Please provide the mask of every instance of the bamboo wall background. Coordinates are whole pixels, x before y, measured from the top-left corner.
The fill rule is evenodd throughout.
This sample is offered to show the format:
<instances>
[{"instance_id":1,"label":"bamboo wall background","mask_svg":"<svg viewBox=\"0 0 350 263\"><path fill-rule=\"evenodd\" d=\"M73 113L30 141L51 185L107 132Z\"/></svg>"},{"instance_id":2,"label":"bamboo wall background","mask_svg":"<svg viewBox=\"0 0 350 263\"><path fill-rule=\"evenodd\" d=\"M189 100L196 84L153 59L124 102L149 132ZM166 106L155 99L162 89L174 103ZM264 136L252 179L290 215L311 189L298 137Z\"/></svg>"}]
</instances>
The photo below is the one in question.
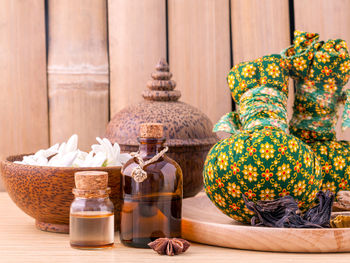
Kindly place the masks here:
<instances>
[{"instance_id":1,"label":"bamboo wall background","mask_svg":"<svg viewBox=\"0 0 350 263\"><path fill-rule=\"evenodd\" d=\"M342 38L350 42L350 0L344 0L178 0L13 0L0 0L0 126L0 159L12 154L32 152L58 142L64 141L73 133L78 133L80 148L87 151L97 136L102 136L110 118L123 107L141 100L141 92L160 57L166 57L182 95L181 100L199 108L210 117L213 123L233 108L226 81L226 76L232 65L270 53L279 52L291 43L291 35L294 29L320 33L320 39ZM289 113L291 114L294 88L290 88ZM350 130L347 134L339 132L338 137L342 139L350 139Z\"/></svg>"}]
</instances>

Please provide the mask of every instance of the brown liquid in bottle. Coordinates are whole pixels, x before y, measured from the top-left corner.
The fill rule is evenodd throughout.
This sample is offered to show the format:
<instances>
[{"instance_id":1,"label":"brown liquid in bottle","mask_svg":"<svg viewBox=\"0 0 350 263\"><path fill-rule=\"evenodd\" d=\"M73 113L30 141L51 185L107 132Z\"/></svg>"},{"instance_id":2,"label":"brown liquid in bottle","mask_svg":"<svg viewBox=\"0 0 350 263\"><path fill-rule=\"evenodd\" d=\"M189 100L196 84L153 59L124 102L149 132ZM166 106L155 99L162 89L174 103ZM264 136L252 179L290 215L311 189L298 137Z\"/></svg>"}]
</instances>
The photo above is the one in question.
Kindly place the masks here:
<instances>
[{"instance_id":1,"label":"brown liquid in bottle","mask_svg":"<svg viewBox=\"0 0 350 263\"><path fill-rule=\"evenodd\" d=\"M123 166L122 175L122 185L123 203L121 217L120 237L123 244L135 247L148 247L148 243L160 237L181 237L181 218L182 196L182 174L181 169L175 161L164 155L155 162L145 166L143 169L147 174L147 178L142 182L136 182L132 176L133 169L138 166L137 160L131 160ZM139 138L140 146L140 155L145 162L158 154L163 147L164 139L156 138Z\"/></svg>"},{"instance_id":2,"label":"brown liquid in bottle","mask_svg":"<svg viewBox=\"0 0 350 263\"><path fill-rule=\"evenodd\" d=\"M121 222L123 230L122 243L130 245L137 247L143 247L150 242L161 237L181 237L181 197L177 196L169 196L167 197L147 198L140 200L124 199L124 203L122 211L122 220Z\"/></svg>"}]
</instances>

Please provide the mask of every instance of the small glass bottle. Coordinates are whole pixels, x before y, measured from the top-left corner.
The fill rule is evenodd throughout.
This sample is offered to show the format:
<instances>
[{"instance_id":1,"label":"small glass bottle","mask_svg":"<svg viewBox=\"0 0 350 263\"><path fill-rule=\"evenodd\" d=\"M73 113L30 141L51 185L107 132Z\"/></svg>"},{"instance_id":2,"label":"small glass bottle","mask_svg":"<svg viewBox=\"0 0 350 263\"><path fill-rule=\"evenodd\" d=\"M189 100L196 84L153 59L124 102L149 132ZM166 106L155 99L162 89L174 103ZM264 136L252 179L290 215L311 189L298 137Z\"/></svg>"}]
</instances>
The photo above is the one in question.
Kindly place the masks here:
<instances>
[{"instance_id":1,"label":"small glass bottle","mask_svg":"<svg viewBox=\"0 0 350 263\"><path fill-rule=\"evenodd\" d=\"M75 173L75 180L76 188L72 189L75 196L70 208L70 243L73 248L84 249L99 249L112 247L114 244L114 208L113 204L109 198L110 188L107 187L108 183L108 173L100 171L85 171Z\"/></svg>"},{"instance_id":2,"label":"small glass bottle","mask_svg":"<svg viewBox=\"0 0 350 263\"><path fill-rule=\"evenodd\" d=\"M148 243L160 237L181 237L181 216L183 188L182 172L180 166L173 160L165 155L164 145L165 141L163 137L163 125L156 123L148 123L146 124L141 124L139 142L140 143L138 155L127 162L122 169L122 194L123 202L121 215L120 238L122 243L128 246L137 247L148 247Z\"/></svg>"}]
</instances>

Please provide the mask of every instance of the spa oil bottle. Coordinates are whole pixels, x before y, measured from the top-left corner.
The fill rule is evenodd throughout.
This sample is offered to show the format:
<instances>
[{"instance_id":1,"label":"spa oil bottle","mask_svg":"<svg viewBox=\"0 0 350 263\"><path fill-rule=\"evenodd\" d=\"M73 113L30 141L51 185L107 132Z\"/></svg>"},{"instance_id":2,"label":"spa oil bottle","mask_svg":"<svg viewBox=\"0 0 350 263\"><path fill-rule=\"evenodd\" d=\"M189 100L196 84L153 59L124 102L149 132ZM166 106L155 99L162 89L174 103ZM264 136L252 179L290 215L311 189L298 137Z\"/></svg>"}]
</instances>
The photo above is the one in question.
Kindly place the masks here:
<instances>
[{"instance_id":1,"label":"spa oil bottle","mask_svg":"<svg viewBox=\"0 0 350 263\"><path fill-rule=\"evenodd\" d=\"M70 241L71 247L81 249L100 249L112 247L114 244L114 208L113 204L109 198L110 188L107 187L108 183L108 173L100 171L85 171L75 173L75 180L76 188L73 189L73 193L75 198L70 207Z\"/></svg>"},{"instance_id":2,"label":"spa oil bottle","mask_svg":"<svg viewBox=\"0 0 350 263\"><path fill-rule=\"evenodd\" d=\"M134 154L132 159L127 162L122 169L122 210L121 215L120 238L122 243L128 246L137 247L148 247L148 243L160 237L181 237L181 220L182 198L183 192L182 187L183 181L181 167L173 160L164 154L168 148L164 146L165 140L163 136L163 125L156 123L141 124L139 142L139 152Z\"/></svg>"}]
</instances>

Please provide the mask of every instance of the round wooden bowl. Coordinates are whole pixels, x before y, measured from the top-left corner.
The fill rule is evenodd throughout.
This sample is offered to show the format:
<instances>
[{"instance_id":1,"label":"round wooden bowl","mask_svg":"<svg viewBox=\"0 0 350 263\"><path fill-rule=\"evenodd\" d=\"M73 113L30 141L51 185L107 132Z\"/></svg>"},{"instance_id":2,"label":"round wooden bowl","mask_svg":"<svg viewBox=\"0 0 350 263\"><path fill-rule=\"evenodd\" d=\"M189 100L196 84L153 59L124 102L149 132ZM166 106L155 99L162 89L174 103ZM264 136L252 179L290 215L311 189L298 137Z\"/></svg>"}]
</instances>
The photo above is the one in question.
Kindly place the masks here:
<instances>
[{"instance_id":1,"label":"round wooden bowl","mask_svg":"<svg viewBox=\"0 0 350 263\"><path fill-rule=\"evenodd\" d=\"M36 220L36 226L41 230L53 232L65 233L69 233L69 215L70 205L74 197L71 190L75 187L74 176L74 172L91 170L108 172L109 176L109 180L108 184L111 189L110 197L115 207L115 221L116 229L118 229L120 220L120 211L121 207L120 196L121 167L86 167L82 168L68 167L52 167L17 164L13 162L21 160L25 155L9 156L6 160L1 162L1 173L5 187L11 198L19 208Z\"/></svg>"}]
</instances>

